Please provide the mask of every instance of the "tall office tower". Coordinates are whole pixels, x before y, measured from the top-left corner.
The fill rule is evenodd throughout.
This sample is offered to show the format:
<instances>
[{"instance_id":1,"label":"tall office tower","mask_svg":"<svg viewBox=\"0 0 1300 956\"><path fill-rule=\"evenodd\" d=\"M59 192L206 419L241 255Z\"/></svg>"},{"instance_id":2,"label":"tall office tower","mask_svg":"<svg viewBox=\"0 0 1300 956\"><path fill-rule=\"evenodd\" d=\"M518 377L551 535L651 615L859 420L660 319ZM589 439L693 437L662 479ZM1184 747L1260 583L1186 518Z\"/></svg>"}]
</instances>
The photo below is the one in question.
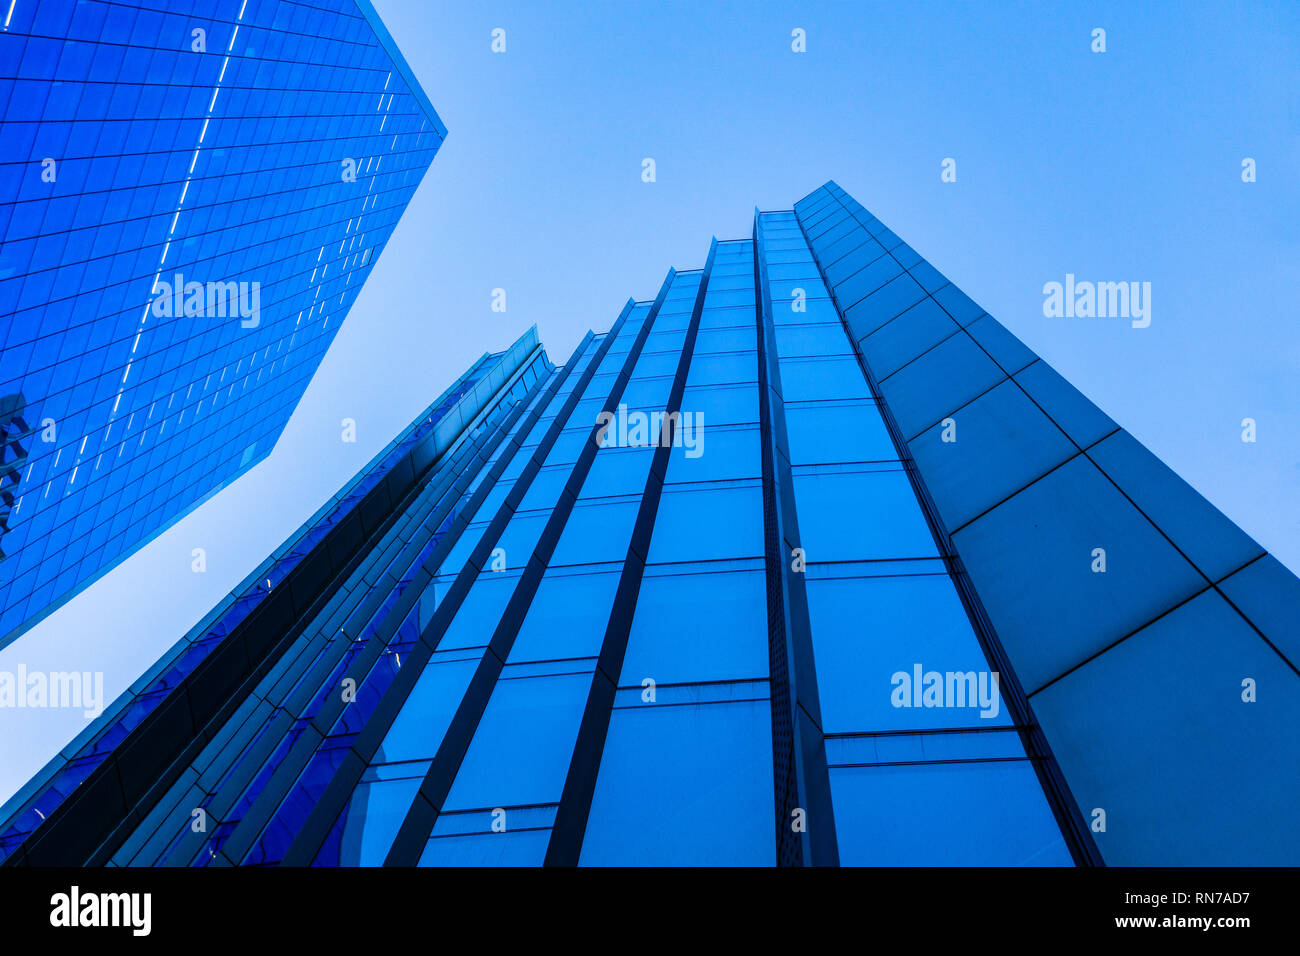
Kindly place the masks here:
<instances>
[{"instance_id":1,"label":"tall office tower","mask_svg":"<svg viewBox=\"0 0 1300 956\"><path fill-rule=\"evenodd\" d=\"M1 647L269 453L446 134L445 129L367 0L202 0L180 5L111 3L106 0L15 0L0 5L0 421L25 422L21 467L0 466L0 643Z\"/></svg>"},{"instance_id":2,"label":"tall office tower","mask_svg":"<svg viewBox=\"0 0 1300 956\"><path fill-rule=\"evenodd\" d=\"M1300 839L1288 807L1296 782L1300 583L833 183L784 212L757 213L751 238L713 243L701 269L670 273L652 301L629 301L607 334L589 334L561 368L550 365L531 332L507 352L486 358L4 808L0 848L10 864L218 865L669 864L1200 864L1297 862Z\"/></svg>"}]
</instances>

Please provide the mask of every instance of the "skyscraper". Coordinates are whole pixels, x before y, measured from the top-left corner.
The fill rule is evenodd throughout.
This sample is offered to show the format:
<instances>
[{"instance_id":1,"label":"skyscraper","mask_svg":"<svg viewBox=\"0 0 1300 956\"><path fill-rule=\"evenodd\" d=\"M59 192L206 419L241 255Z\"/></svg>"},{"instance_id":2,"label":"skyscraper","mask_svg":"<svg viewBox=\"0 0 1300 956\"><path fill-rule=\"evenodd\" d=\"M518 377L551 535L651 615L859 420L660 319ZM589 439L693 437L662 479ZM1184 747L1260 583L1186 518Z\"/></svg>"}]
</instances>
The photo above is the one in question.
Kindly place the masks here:
<instances>
[{"instance_id":1,"label":"skyscraper","mask_svg":"<svg viewBox=\"0 0 1300 956\"><path fill-rule=\"evenodd\" d=\"M18 0L4 5L0 60L0 421L23 423L21 455L7 451L0 480L0 647L269 453L446 134L445 129L368 1L201 0L180 13L95 0Z\"/></svg>"},{"instance_id":2,"label":"skyscraper","mask_svg":"<svg viewBox=\"0 0 1300 956\"><path fill-rule=\"evenodd\" d=\"M783 212L757 212L750 238L711 243L702 268L669 272L654 299L628 302L607 334L589 334L563 366L552 366L531 331L506 352L485 357L6 807L0 849L10 864L220 865L665 864L1208 864L1296 862L1300 833L1279 811L1295 788L1299 582L832 182Z\"/></svg>"}]
</instances>

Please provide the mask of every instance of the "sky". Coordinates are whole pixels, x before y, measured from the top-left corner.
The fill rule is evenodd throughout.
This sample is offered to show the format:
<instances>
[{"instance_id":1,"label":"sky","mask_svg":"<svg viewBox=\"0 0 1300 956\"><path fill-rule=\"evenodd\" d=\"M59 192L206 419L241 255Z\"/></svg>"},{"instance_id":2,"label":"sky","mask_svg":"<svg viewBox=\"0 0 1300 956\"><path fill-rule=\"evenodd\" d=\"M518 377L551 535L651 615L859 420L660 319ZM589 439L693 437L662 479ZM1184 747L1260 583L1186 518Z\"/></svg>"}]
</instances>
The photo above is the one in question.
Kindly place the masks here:
<instances>
[{"instance_id":1,"label":"sky","mask_svg":"<svg viewBox=\"0 0 1300 956\"><path fill-rule=\"evenodd\" d=\"M627 298L653 298L668 268L700 267L711 239L749 237L754 208L783 209L832 178L1280 560L1300 572L1300 110L1300 3L1027 3L529 2L373 0L450 133L271 456L0 653L0 669L103 671L105 703L116 697L474 361L536 324L553 361L562 362L587 330L609 328ZM80 710L0 710L0 801L8 797L87 723ZM1045 318L1043 286L1069 273L1081 280L1151 282L1151 326L1137 329L1121 319ZM207 572L190 569L195 547L207 551ZM341 441L344 418L357 422L356 443ZM1242 442L1244 418L1256 420L1257 441ZM941 181L943 160L955 159L956 182ZM806 53L791 50L794 29L806 31ZM506 312L490 309L496 288L506 289ZM1092 51L1095 28L1106 30L1106 52ZM1255 160L1256 182L1241 181L1245 158ZM641 180L645 158L655 159L656 181ZM505 53L491 52L496 28L505 30Z\"/></svg>"}]
</instances>

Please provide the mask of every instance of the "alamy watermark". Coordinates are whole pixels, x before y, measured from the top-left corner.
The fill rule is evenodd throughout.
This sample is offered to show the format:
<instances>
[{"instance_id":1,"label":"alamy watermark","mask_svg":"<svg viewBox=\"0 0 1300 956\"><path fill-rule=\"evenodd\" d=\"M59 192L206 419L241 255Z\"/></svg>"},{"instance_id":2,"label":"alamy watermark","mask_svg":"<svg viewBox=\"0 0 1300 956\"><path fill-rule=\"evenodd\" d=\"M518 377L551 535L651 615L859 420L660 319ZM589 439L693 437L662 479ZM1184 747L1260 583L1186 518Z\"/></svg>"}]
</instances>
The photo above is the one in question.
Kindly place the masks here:
<instances>
[{"instance_id":1,"label":"alamy watermark","mask_svg":"<svg viewBox=\"0 0 1300 956\"><path fill-rule=\"evenodd\" d=\"M1076 281L1074 274L1067 272L1064 283L1049 280L1041 289L1045 297L1042 309L1045 317L1066 317L1131 318L1132 328L1147 328L1151 321L1151 282L1106 282Z\"/></svg>"},{"instance_id":2,"label":"alamy watermark","mask_svg":"<svg viewBox=\"0 0 1300 956\"><path fill-rule=\"evenodd\" d=\"M150 936L152 900L150 892L83 892L78 885L71 885L69 892L52 894L50 901L51 909L49 920L51 926L57 928L129 928L136 937Z\"/></svg>"},{"instance_id":3,"label":"alamy watermark","mask_svg":"<svg viewBox=\"0 0 1300 956\"><path fill-rule=\"evenodd\" d=\"M704 452L704 417L702 412L660 412L628 411L626 404L620 404L616 412L602 411L597 417L597 440L600 447L683 447L687 458L699 458Z\"/></svg>"},{"instance_id":4,"label":"alamy watermark","mask_svg":"<svg viewBox=\"0 0 1300 956\"><path fill-rule=\"evenodd\" d=\"M0 671L0 708L63 709L82 709L86 718L93 719L102 714L104 705L103 690L103 672L56 672L28 671L25 665L20 664L16 672Z\"/></svg>"},{"instance_id":5,"label":"alamy watermark","mask_svg":"<svg viewBox=\"0 0 1300 956\"><path fill-rule=\"evenodd\" d=\"M1000 713L999 672L951 672L925 671L920 663L914 663L911 672L897 671L891 677L891 703L896 708L914 707L935 708L980 708L980 718L993 719Z\"/></svg>"},{"instance_id":6,"label":"alamy watermark","mask_svg":"<svg viewBox=\"0 0 1300 956\"><path fill-rule=\"evenodd\" d=\"M182 274L176 273L172 283L160 278L155 284L151 312L156 317L239 317L242 328L255 328L260 322L260 282L234 281L186 282Z\"/></svg>"}]
</instances>

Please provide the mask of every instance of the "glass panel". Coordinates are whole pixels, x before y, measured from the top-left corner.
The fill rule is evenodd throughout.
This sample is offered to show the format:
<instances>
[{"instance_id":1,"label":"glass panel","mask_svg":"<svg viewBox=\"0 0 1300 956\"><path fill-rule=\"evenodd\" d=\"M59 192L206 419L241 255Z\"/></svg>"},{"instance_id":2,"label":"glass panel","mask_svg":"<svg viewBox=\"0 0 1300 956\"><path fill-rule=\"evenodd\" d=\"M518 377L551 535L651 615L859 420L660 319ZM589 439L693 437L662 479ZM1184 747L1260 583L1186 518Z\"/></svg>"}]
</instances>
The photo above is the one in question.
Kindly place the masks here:
<instances>
[{"instance_id":1,"label":"glass panel","mask_svg":"<svg viewBox=\"0 0 1300 956\"><path fill-rule=\"evenodd\" d=\"M432 759L436 752L478 665L479 656L435 654L420 676L373 758L375 764Z\"/></svg>"},{"instance_id":2,"label":"glass panel","mask_svg":"<svg viewBox=\"0 0 1300 956\"><path fill-rule=\"evenodd\" d=\"M422 777L414 776L403 779L363 782L357 788L349 804L340 846L339 866L381 866L419 789Z\"/></svg>"},{"instance_id":3,"label":"glass panel","mask_svg":"<svg viewBox=\"0 0 1300 956\"><path fill-rule=\"evenodd\" d=\"M763 570L712 571L709 565L648 567L641 585L619 685L639 687L647 677L659 684L762 678L768 674L768 632L765 577Z\"/></svg>"},{"instance_id":4,"label":"glass panel","mask_svg":"<svg viewBox=\"0 0 1300 956\"><path fill-rule=\"evenodd\" d=\"M772 865L775 861L774 807L770 708L767 700L701 704L641 704L639 687L616 705L604 751L580 857L581 865Z\"/></svg>"},{"instance_id":5,"label":"glass panel","mask_svg":"<svg viewBox=\"0 0 1300 956\"><path fill-rule=\"evenodd\" d=\"M830 774L841 866L1011 866L1032 865L1071 866L1072 860L1028 760L996 762L836 768Z\"/></svg>"},{"instance_id":6,"label":"glass panel","mask_svg":"<svg viewBox=\"0 0 1300 956\"><path fill-rule=\"evenodd\" d=\"M990 668L948 574L877 577L843 576L846 572L866 573L869 566L851 565L843 570L813 570L806 583L823 730L832 733L1008 725L1010 720ZM924 693L932 685L943 693ZM939 685L932 682L929 675L938 675Z\"/></svg>"},{"instance_id":7,"label":"glass panel","mask_svg":"<svg viewBox=\"0 0 1300 956\"><path fill-rule=\"evenodd\" d=\"M509 666L498 681L443 807L444 811L519 806L559 801L574 742L591 684L590 673L539 677L512 677Z\"/></svg>"},{"instance_id":8,"label":"glass panel","mask_svg":"<svg viewBox=\"0 0 1300 956\"><path fill-rule=\"evenodd\" d=\"M717 485L689 486L664 486L648 556L649 563L683 562L758 556L764 553L762 493L758 483L721 483Z\"/></svg>"},{"instance_id":9,"label":"glass panel","mask_svg":"<svg viewBox=\"0 0 1300 956\"><path fill-rule=\"evenodd\" d=\"M825 466L822 471L795 473L794 488L798 515L800 542L810 562L865 560L890 558L936 556L938 551L905 472L898 470L830 470L833 466ZM869 521L846 521L844 517L868 511L871 516Z\"/></svg>"},{"instance_id":10,"label":"glass panel","mask_svg":"<svg viewBox=\"0 0 1300 956\"><path fill-rule=\"evenodd\" d=\"M522 624L508 658L508 663L593 657L598 656L603 641L621 571L597 572L575 572L552 568L544 575Z\"/></svg>"}]
</instances>

